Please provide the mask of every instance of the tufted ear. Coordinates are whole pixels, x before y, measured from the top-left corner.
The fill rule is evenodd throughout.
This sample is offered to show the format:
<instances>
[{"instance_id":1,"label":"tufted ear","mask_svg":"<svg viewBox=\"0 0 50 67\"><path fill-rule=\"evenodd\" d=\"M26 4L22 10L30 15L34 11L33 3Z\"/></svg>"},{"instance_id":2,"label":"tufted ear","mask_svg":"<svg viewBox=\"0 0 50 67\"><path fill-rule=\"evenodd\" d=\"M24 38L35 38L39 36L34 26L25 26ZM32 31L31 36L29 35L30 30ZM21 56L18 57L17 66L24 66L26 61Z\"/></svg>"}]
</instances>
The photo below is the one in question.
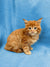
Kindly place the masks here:
<instances>
[{"instance_id":1,"label":"tufted ear","mask_svg":"<svg viewBox=\"0 0 50 67\"><path fill-rule=\"evenodd\" d=\"M41 20L44 18L40 18L40 19L36 21L39 23L41 23Z\"/></svg>"},{"instance_id":2,"label":"tufted ear","mask_svg":"<svg viewBox=\"0 0 50 67\"><path fill-rule=\"evenodd\" d=\"M25 24L29 23L28 22L27 20L23 19Z\"/></svg>"}]
</instances>

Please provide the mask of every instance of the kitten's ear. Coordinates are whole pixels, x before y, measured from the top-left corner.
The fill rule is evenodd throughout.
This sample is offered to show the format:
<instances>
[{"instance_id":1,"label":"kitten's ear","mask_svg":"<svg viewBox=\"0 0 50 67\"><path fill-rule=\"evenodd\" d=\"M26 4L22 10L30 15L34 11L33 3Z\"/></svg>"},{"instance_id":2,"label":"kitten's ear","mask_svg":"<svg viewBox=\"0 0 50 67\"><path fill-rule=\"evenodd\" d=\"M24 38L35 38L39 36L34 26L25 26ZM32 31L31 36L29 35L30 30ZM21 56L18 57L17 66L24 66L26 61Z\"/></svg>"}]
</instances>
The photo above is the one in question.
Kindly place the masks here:
<instances>
[{"instance_id":1,"label":"kitten's ear","mask_svg":"<svg viewBox=\"0 0 50 67\"><path fill-rule=\"evenodd\" d=\"M27 20L23 19L25 24L29 23L28 22Z\"/></svg>"},{"instance_id":2,"label":"kitten's ear","mask_svg":"<svg viewBox=\"0 0 50 67\"><path fill-rule=\"evenodd\" d=\"M41 20L44 18L40 18L40 19L36 21L39 23L41 23Z\"/></svg>"}]
</instances>

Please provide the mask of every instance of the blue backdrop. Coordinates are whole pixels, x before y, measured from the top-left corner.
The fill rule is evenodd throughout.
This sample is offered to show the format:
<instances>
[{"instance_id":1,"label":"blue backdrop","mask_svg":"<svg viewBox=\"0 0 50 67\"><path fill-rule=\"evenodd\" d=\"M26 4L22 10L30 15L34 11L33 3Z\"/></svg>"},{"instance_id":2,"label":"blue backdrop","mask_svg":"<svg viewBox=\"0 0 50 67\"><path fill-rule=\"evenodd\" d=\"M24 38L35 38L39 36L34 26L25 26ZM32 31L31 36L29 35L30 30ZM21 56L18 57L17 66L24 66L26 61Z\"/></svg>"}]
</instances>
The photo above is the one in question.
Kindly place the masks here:
<instances>
[{"instance_id":1,"label":"blue backdrop","mask_svg":"<svg viewBox=\"0 0 50 67\"><path fill-rule=\"evenodd\" d=\"M0 67L50 67L50 0L0 0ZM31 55L26 55L23 53L16 53L8 51L5 50L4 47L7 41L7 37L9 36L11 32L15 30L20 28L24 28L25 27L24 22L22 19L25 18L23 19L30 20L38 20L40 18L42 17L43 19L41 23L42 31L40 35L40 37L37 43L36 42L34 46L31 46L34 48Z\"/></svg>"}]
</instances>

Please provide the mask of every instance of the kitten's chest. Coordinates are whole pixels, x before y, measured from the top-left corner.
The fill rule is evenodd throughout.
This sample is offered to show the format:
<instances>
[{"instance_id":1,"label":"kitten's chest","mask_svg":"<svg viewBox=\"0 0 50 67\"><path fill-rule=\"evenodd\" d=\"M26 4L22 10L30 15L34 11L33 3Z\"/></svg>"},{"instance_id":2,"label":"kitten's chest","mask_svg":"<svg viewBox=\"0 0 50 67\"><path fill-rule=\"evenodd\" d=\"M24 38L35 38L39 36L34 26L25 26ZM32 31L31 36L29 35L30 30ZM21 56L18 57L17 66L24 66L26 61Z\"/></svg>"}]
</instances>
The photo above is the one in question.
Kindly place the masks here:
<instances>
[{"instance_id":1,"label":"kitten's chest","mask_svg":"<svg viewBox=\"0 0 50 67\"><path fill-rule=\"evenodd\" d=\"M37 40L35 40L31 39L30 41L30 45L34 44Z\"/></svg>"},{"instance_id":2,"label":"kitten's chest","mask_svg":"<svg viewBox=\"0 0 50 67\"><path fill-rule=\"evenodd\" d=\"M33 37L31 38L30 39L29 43L30 41L30 45L34 44L36 41L37 43L38 37Z\"/></svg>"}]
</instances>

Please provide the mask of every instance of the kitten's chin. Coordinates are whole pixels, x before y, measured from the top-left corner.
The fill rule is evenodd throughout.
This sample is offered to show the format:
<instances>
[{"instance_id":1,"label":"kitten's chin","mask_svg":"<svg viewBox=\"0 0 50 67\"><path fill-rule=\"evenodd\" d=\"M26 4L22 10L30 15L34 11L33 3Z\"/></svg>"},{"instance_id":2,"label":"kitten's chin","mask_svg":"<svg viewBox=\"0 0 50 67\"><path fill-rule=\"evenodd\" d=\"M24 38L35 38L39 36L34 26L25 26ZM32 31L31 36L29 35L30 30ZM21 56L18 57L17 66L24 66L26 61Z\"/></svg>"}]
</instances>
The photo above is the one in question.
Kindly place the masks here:
<instances>
[{"instance_id":1,"label":"kitten's chin","mask_svg":"<svg viewBox=\"0 0 50 67\"><path fill-rule=\"evenodd\" d=\"M37 35L35 33L33 34L30 35L32 36Z\"/></svg>"},{"instance_id":2,"label":"kitten's chin","mask_svg":"<svg viewBox=\"0 0 50 67\"><path fill-rule=\"evenodd\" d=\"M33 36L37 34L38 33L28 33L32 36Z\"/></svg>"}]
</instances>

